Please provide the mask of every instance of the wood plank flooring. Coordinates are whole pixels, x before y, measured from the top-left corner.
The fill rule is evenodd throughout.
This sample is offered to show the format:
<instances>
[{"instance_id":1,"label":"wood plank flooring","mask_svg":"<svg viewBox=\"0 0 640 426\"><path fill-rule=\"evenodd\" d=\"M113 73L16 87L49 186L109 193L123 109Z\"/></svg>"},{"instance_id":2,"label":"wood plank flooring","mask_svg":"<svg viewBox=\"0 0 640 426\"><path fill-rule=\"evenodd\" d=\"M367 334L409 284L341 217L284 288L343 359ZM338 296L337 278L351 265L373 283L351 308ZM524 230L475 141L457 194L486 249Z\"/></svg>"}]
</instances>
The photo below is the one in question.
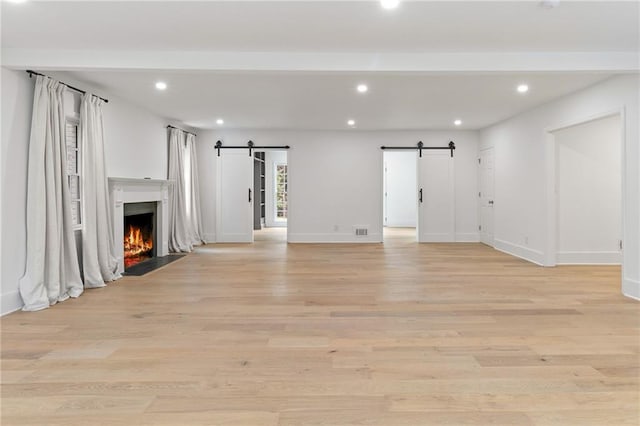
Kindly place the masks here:
<instances>
[{"instance_id":1,"label":"wood plank flooring","mask_svg":"<svg viewBox=\"0 0 640 426\"><path fill-rule=\"evenodd\" d=\"M389 237L384 244L286 245L270 237L251 245L210 245L145 277L129 277L38 313L17 312L2 318L2 425L588 425L639 425L639 304L620 295L619 267L572 267L542 268L478 244L414 244L401 236Z\"/></svg>"}]
</instances>

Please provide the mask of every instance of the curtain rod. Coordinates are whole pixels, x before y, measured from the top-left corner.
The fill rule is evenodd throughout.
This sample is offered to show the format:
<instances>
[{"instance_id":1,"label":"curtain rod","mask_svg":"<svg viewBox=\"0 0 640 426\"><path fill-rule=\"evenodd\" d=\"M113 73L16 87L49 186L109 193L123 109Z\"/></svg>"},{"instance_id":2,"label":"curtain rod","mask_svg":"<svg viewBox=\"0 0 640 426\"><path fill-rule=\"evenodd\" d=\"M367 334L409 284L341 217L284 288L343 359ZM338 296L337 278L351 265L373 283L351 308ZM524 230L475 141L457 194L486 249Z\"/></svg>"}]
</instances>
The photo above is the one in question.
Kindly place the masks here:
<instances>
[{"instance_id":1,"label":"curtain rod","mask_svg":"<svg viewBox=\"0 0 640 426\"><path fill-rule=\"evenodd\" d=\"M63 82L59 82L63 85L70 89L78 92L84 94L88 93L87 92L70 85ZM26 70L26 71L29 75L31 79L33 75L36 75L51 78L51 77L45 75L31 70ZM91 93L91 95L97 97L106 103L110 102L106 99L100 96Z\"/></svg>"},{"instance_id":2,"label":"curtain rod","mask_svg":"<svg viewBox=\"0 0 640 426\"><path fill-rule=\"evenodd\" d=\"M197 134L188 131L171 125L167 125L166 127L168 128L172 128L178 130L180 130L186 133L190 134L194 136L197 136Z\"/></svg>"}]
</instances>

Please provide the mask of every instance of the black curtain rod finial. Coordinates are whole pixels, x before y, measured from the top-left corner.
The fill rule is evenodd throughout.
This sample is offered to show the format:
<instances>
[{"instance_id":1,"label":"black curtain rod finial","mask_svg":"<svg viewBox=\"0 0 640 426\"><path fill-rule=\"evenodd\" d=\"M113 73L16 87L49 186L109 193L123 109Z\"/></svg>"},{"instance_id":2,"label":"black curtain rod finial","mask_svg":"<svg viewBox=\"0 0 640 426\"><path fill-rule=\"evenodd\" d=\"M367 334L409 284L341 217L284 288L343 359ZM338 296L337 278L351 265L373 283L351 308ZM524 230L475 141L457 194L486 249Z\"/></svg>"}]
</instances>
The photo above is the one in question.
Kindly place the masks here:
<instances>
[{"instance_id":1,"label":"black curtain rod finial","mask_svg":"<svg viewBox=\"0 0 640 426\"><path fill-rule=\"evenodd\" d=\"M194 136L197 136L197 134L188 131L177 127L172 125L168 125L165 127L169 129L171 128L183 131L184 132L190 134Z\"/></svg>"}]
</instances>

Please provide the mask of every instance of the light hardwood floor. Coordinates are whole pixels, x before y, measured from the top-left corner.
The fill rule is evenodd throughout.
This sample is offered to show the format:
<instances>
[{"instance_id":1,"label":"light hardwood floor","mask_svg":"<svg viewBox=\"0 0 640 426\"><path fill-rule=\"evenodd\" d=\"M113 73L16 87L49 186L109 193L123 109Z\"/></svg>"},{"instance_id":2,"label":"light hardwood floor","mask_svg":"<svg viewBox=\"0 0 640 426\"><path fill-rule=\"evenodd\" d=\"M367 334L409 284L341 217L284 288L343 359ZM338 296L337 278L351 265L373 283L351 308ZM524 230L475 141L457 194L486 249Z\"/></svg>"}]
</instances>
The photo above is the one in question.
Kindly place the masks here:
<instances>
[{"instance_id":1,"label":"light hardwood floor","mask_svg":"<svg viewBox=\"0 0 640 426\"><path fill-rule=\"evenodd\" d=\"M620 272L618 267L574 267L542 268L478 244L417 244L399 234L386 239L386 244L288 245L270 239L250 245L210 245L145 277L126 277L104 289L87 291L83 296L38 313L15 313L2 318L2 425L489 425L637 425L639 421L639 304L620 295Z\"/></svg>"}]
</instances>

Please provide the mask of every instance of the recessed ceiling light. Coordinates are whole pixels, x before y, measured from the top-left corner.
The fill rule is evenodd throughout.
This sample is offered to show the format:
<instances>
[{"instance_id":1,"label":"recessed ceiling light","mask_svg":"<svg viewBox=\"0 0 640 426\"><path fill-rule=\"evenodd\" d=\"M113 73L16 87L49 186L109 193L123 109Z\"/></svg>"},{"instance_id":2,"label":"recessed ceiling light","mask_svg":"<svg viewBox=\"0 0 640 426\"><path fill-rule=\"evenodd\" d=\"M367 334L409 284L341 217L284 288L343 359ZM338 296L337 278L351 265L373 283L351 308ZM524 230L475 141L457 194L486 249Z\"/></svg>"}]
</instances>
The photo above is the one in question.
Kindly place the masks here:
<instances>
[{"instance_id":1,"label":"recessed ceiling light","mask_svg":"<svg viewBox=\"0 0 640 426\"><path fill-rule=\"evenodd\" d=\"M388 10L397 8L400 2L400 0L380 0L381 5L383 8Z\"/></svg>"},{"instance_id":2,"label":"recessed ceiling light","mask_svg":"<svg viewBox=\"0 0 640 426\"><path fill-rule=\"evenodd\" d=\"M521 84L517 86L517 91L520 93L524 93L528 92L529 88L529 86L525 84Z\"/></svg>"},{"instance_id":3,"label":"recessed ceiling light","mask_svg":"<svg viewBox=\"0 0 640 426\"><path fill-rule=\"evenodd\" d=\"M27 0L7 0L11 3L18 3L16 4L22 3L26 3Z\"/></svg>"},{"instance_id":4,"label":"recessed ceiling light","mask_svg":"<svg viewBox=\"0 0 640 426\"><path fill-rule=\"evenodd\" d=\"M155 86L157 90L166 90L167 88L167 84L165 82L159 81L155 83Z\"/></svg>"},{"instance_id":5,"label":"recessed ceiling light","mask_svg":"<svg viewBox=\"0 0 640 426\"><path fill-rule=\"evenodd\" d=\"M355 120L351 119L347 121L347 124L350 126L354 126L355 124Z\"/></svg>"},{"instance_id":6,"label":"recessed ceiling light","mask_svg":"<svg viewBox=\"0 0 640 426\"><path fill-rule=\"evenodd\" d=\"M366 93L368 90L368 86L365 84L359 84L357 87L357 91L361 93Z\"/></svg>"},{"instance_id":7,"label":"recessed ceiling light","mask_svg":"<svg viewBox=\"0 0 640 426\"><path fill-rule=\"evenodd\" d=\"M220 118L216 120L216 124L221 125L225 124L224 123L224 120Z\"/></svg>"},{"instance_id":8,"label":"recessed ceiling light","mask_svg":"<svg viewBox=\"0 0 640 426\"><path fill-rule=\"evenodd\" d=\"M555 8L559 6L560 0L543 0L539 3L540 7L541 7L545 9L551 9Z\"/></svg>"},{"instance_id":9,"label":"recessed ceiling light","mask_svg":"<svg viewBox=\"0 0 640 426\"><path fill-rule=\"evenodd\" d=\"M459 119L457 119L454 121L454 125L456 126L460 126L462 123L463 122Z\"/></svg>"}]
</instances>

